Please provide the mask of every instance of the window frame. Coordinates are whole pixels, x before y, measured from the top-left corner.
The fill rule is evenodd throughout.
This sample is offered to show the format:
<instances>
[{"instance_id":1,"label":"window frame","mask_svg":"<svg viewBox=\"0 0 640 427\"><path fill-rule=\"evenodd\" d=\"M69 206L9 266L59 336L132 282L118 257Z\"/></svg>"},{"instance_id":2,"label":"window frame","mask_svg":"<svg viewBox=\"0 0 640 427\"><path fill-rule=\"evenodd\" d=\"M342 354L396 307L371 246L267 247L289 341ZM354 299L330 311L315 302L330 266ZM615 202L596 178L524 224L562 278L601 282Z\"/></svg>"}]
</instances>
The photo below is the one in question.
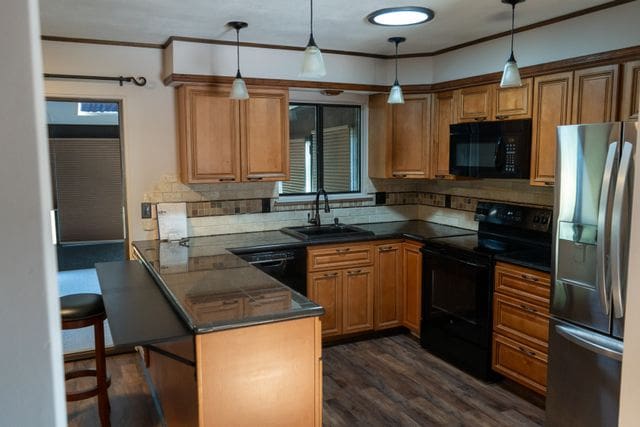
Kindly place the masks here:
<instances>
[{"instance_id":1,"label":"window frame","mask_svg":"<svg viewBox=\"0 0 640 427\"><path fill-rule=\"evenodd\" d=\"M332 200L344 200L363 199L367 197L365 189L366 186L368 158L368 137L367 133L368 125L368 102L349 102L349 100L332 100L318 99L315 97L308 99L304 98L299 100L294 97L289 100L289 105L295 105L321 107L358 107L360 114L359 144L360 158L360 187L359 191L340 192L329 192L328 194ZM280 193L281 183L278 184L278 201L283 202L298 202L314 200L316 193L290 193L286 194ZM321 110L316 112L316 128L322 127L322 115ZM321 148L321 137L319 133L318 138L318 144ZM322 155L318 154L318 160L321 160ZM324 173L324 165L322 165L322 173Z\"/></svg>"}]
</instances>

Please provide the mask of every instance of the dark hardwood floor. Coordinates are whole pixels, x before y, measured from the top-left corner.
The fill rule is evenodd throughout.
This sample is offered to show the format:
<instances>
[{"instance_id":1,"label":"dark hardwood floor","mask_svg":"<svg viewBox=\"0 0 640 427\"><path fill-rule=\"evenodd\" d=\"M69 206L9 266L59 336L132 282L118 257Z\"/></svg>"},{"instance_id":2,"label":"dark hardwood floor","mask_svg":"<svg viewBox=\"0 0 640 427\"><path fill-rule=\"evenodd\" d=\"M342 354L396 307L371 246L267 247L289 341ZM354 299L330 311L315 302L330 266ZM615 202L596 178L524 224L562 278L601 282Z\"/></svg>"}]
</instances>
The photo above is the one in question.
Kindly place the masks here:
<instances>
[{"instance_id":1,"label":"dark hardwood floor","mask_svg":"<svg viewBox=\"0 0 640 427\"><path fill-rule=\"evenodd\" d=\"M388 337L332 346L323 350L324 388L324 426L428 426L432 425L461 426L537 426L543 423L545 411L508 391L499 384L486 384L460 371L428 353L411 337L403 335ZM137 354L108 357L108 367L112 377L112 385L109 392L112 409L112 426L161 426ZM69 426L99 426L95 398L68 404ZM87 362L73 362L66 365L66 370L87 366Z\"/></svg>"}]
</instances>

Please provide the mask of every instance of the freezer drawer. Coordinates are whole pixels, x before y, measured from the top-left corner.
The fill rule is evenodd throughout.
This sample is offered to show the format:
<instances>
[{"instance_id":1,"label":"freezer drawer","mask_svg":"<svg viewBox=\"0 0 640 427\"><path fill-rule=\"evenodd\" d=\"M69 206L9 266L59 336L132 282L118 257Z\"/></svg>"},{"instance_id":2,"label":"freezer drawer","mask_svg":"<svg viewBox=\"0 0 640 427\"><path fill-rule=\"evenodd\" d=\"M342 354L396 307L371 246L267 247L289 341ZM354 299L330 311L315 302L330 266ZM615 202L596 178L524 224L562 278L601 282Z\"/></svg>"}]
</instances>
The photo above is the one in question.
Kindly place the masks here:
<instances>
[{"instance_id":1,"label":"freezer drawer","mask_svg":"<svg viewBox=\"0 0 640 427\"><path fill-rule=\"evenodd\" d=\"M618 418L621 366L622 342L605 335L601 335L559 320L552 317L550 321L549 340L549 356L546 413L546 426L554 427L573 426L589 427L612 426L617 425Z\"/></svg>"}]
</instances>

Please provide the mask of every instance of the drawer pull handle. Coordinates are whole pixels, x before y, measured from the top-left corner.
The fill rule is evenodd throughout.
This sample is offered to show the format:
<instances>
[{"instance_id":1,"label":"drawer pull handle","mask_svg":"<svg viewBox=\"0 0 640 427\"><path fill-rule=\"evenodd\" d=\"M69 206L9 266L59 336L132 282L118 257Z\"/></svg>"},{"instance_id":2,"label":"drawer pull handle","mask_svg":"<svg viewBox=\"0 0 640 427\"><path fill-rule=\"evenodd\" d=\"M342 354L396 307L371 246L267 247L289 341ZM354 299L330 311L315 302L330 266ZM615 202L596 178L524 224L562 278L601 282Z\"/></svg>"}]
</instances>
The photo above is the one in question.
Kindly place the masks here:
<instances>
[{"instance_id":1,"label":"drawer pull handle","mask_svg":"<svg viewBox=\"0 0 640 427\"><path fill-rule=\"evenodd\" d=\"M532 281L534 282L538 282L539 279L537 277L526 275L527 274L522 274L521 277L522 278L526 280Z\"/></svg>"},{"instance_id":2,"label":"drawer pull handle","mask_svg":"<svg viewBox=\"0 0 640 427\"><path fill-rule=\"evenodd\" d=\"M230 182L235 181L235 178L220 178L219 181L222 182Z\"/></svg>"},{"instance_id":3,"label":"drawer pull handle","mask_svg":"<svg viewBox=\"0 0 640 427\"><path fill-rule=\"evenodd\" d=\"M438 179L442 179L446 178L446 175L435 175L435 178Z\"/></svg>"},{"instance_id":4,"label":"drawer pull handle","mask_svg":"<svg viewBox=\"0 0 640 427\"><path fill-rule=\"evenodd\" d=\"M393 177L398 178L404 178L408 175L404 174L392 174Z\"/></svg>"},{"instance_id":5,"label":"drawer pull handle","mask_svg":"<svg viewBox=\"0 0 640 427\"><path fill-rule=\"evenodd\" d=\"M475 117L474 120L477 121L484 121L486 118L486 116L481 116L483 117Z\"/></svg>"},{"instance_id":6,"label":"drawer pull handle","mask_svg":"<svg viewBox=\"0 0 640 427\"><path fill-rule=\"evenodd\" d=\"M348 273L347 274L351 276L361 274L362 272L363 271L359 269L359 270L348 271Z\"/></svg>"},{"instance_id":7,"label":"drawer pull handle","mask_svg":"<svg viewBox=\"0 0 640 427\"><path fill-rule=\"evenodd\" d=\"M238 303L238 302L237 298L236 300L227 300L223 301L223 305L233 305Z\"/></svg>"},{"instance_id":8,"label":"drawer pull handle","mask_svg":"<svg viewBox=\"0 0 640 427\"><path fill-rule=\"evenodd\" d=\"M350 248L345 248L341 249L336 249L336 253L341 254L342 254L346 253L350 251Z\"/></svg>"},{"instance_id":9,"label":"drawer pull handle","mask_svg":"<svg viewBox=\"0 0 640 427\"><path fill-rule=\"evenodd\" d=\"M509 118L509 116L507 115L496 115L496 120L503 120Z\"/></svg>"},{"instance_id":10,"label":"drawer pull handle","mask_svg":"<svg viewBox=\"0 0 640 427\"><path fill-rule=\"evenodd\" d=\"M336 272L332 272L334 273L326 273L325 272L324 277L335 277L339 274Z\"/></svg>"},{"instance_id":11,"label":"drawer pull handle","mask_svg":"<svg viewBox=\"0 0 640 427\"><path fill-rule=\"evenodd\" d=\"M386 247L381 247L379 248L379 252L388 252L393 250L395 248L388 246L384 246Z\"/></svg>"},{"instance_id":12,"label":"drawer pull handle","mask_svg":"<svg viewBox=\"0 0 640 427\"><path fill-rule=\"evenodd\" d=\"M553 182L549 181L545 181L544 184L546 186L553 186L556 184Z\"/></svg>"},{"instance_id":13,"label":"drawer pull handle","mask_svg":"<svg viewBox=\"0 0 640 427\"><path fill-rule=\"evenodd\" d=\"M537 310L523 304L520 304L520 308L524 309L526 311L533 313L537 313Z\"/></svg>"},{"instance_id":14,"label":"drawer pull handle","mask_svg":"<svg viewBox=\"0 0 640 427\"><path fill-rule=\"evenodd\" d=\"M262 177L248 177L247 179L251 181L256 181L261 180L264 178Z\"/></svg>"},{"instance_id":15,"label":"drawer pull handle","mask_svg":"<svg viewBox=\"0 0 640 427\"><path fill-rule=\"evenodd\" d=\"M518 349L523 353L527 355L532 357L536 356L536 353L528 350L523 347L519 346L518 345Z\"/></svg>"}]
</instances>

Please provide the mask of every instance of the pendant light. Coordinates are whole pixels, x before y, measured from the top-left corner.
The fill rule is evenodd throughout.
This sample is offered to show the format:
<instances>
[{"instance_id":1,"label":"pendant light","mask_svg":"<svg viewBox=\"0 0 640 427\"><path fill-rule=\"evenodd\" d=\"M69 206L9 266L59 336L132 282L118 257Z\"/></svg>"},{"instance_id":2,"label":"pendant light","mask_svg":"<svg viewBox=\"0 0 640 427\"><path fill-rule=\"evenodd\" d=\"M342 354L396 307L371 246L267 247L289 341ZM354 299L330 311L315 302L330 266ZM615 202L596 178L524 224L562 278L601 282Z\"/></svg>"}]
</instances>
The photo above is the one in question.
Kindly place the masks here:
<instances>
[{"instance_id":1,"label":"pendant light","mask_svg":"<svg viewBox=\"0 0 640 427\"><path fill-rule=\"evenodd\" d=\"M236 21L231 21L226 25L236 30L237 64L237 72L231 88L230 99L243 100L249 98L249 94L247 90L246 85L242 77L240 72L239 51L239 30L245 28L249 25L245 22Z\"/></svg>"},{"instance_id":2,"label":"pendant light","mask_svg":"<svg viewBox=\"0 0 640 427\"><path fill-rule=\"evenodd\" d=\"M511 54L504 67L502 78L499 86L503 88L516 87L521 87L522 84L516 60L515 59L513 50L514 40L514 28L515 6L519 3L526 1L524 0L502 0L502 3L509 4L512 6L512 14L511 37Z\"/></svg>"},{"instance_id":3,"label":"pendant light","mask_svg":"<svg viewBox=\"0 0 640 427\"><path fill-rule=\"evenodd\" d=\"M407 40L403 37L393 37L388 39L388 41L395 44L395 80L393 85L391 88L387 102L387 103L392 104L403 104L404 102L403 93L398 81L398 44Z\"/></svg>"},{"instance_id":4,"label":"pendant light","mask_svg":"<svg viewBox=\"0 0 640 427\"><path fill-rule=\"evenodd\" d=\"M313 32L313 0L310 0L310 35L308 43L304 52L304 55L300 77L309 78L318 78L326 76L326 70L321 52L314 39Z\"/></svg>"}]
</instances>

